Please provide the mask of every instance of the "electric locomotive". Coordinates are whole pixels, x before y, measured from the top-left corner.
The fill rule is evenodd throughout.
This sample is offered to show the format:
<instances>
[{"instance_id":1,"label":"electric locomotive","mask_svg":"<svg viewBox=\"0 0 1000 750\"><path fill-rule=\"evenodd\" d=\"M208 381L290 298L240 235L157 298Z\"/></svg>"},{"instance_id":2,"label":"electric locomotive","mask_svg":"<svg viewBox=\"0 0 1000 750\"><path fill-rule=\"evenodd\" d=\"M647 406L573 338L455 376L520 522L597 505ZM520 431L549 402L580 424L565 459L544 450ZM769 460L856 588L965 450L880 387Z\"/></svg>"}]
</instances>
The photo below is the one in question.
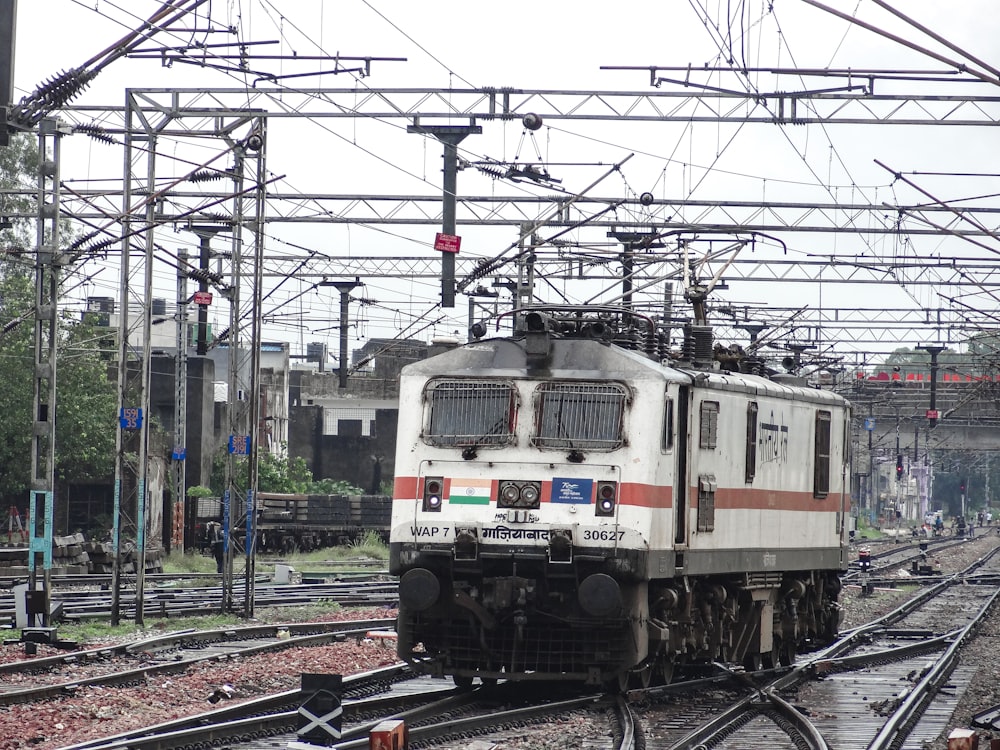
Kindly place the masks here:
<instances>
[{"instance_id":1,"label":"electric locomotive","mask_svg":"<svg viewBox=\"0 0 1000 750\"><path fill-rule=\"evenodd\" d=\"M840 576L847 564L849 402L831 392L807 387L802 379L737 371L762 371L761 362L719 363L708 326L687 325L681 352L670 351L653 321L622 309L550 307L520 310L520 325L511 337L481 338L402 369L389 568L399 579L398 656L422 672L452 676L458 685L501 679L558 679L619 686L670 680L677 665L711 660L757 667L790 663L798 651L828 642L838 633Z\"/></svg>"}]
</instances>

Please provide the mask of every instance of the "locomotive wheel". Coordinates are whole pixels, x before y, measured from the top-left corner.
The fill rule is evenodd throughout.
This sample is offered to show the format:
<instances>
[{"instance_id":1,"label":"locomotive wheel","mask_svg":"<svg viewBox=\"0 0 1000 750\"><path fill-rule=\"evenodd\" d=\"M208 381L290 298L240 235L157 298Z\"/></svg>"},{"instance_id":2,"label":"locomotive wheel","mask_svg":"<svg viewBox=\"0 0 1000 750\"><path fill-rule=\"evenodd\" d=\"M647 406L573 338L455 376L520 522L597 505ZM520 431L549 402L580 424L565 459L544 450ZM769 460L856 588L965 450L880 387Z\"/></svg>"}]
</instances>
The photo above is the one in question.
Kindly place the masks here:
<instances>
[{"instance_id":1,"label":"locomotive wheel","mask_svg":"<svg viewBox=\"0 0 1000 750\"><path fill-rule=\"evenodd\" d=\"M624 693L628 690L629 682L629 672L625 670L610 678L605 682L606 690L613 693Z\"/></svg>"},{"instance_id":2,"label":"locomotive wheel","mask_svg":"<svg viewBox=\"0 0 1000 750\"><path fill-rule=\"evenodd\" d=\"M775 641L770 652L765 653L761 655L762 668L767 669L772 669L780 665L780 653L777 641Z\"/></svg>"},{"instance_id":3,"label":"locomotive wheel","mask_svg":"<svg viewBox=\"0 0 1000 750\"><path fill-rule=\"evenodd\" d=\"M465 676L453 675L453 681L456 687L462 690L470 690L473 685L473 677L469 676Z\"/></svg>"},{"instance_id":4,"label":"locomotive wheel","mask_svg":"<svg viewBox=\"0 0 1000 750\"><path fill-rule=\"evenodd\" d=\"M669 657L665 657L658 665L658 677L662 680L663 684L668 685L670 684L674 676L675 664Z\"/></svg>"},{"instance_id":5,"label":"locomotive wheel","mask_svg":"<svg viewBox=\"0 0 1000 750\"><path fill-rule=\"evenodd\" d=\"M644 689L649 688L652 683L654 671L654 667L652 663L647 663L644 667L633 673L632 678L636 687L640 689Z\"/></svg>"},{"instance_id":6,"label":"locomotive wheel","mask_svg":"<svg viewBox=\"0 0 1000 750\"><path fill-rule=\"evenodd\" d=\"M779 662L781 666L790 666L794 664L796 653L796 646L793 640L780 639L778 649Z\"/></svg>"},{"instance_id":7,"label":"locomotive wheel","mask_svg":"<svg viewBox=\"0 0 1000 750\"><path fill-rule=\"evenodd\" d=\"M754 672L761 671L764 667L762 654L756 653L749 653L745 655L743 662L743 667L746 672Z\"/></svg>"}]
</instances>

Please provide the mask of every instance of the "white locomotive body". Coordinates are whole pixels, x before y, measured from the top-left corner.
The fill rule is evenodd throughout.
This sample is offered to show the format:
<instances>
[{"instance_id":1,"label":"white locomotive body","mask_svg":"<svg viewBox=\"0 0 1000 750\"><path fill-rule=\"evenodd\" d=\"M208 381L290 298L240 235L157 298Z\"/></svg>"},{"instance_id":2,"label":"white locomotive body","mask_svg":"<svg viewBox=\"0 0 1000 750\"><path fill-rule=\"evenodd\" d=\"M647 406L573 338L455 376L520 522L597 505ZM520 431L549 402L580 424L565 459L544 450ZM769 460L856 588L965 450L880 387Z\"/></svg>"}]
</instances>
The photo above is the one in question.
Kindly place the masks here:
<instances>
[{"instance_id":1,"label":"white locomotive body","mask_svg":"<svg viewBox=\"0 0 1000 750\"><path fill-rule=\"evenodd\" d=\"M390 572L400 576L399 655L422 671L452 675L460 685L480 679L563 679L624 684L629 673L643 686L655 677L669 680L677 663L711 660L756 666L790 662L798 650L831 640L838 628L839 575L846 567L848 402L833 393L750 375L667 365L601 338L573 337L538 313L527 314L527 331L514 337L479 340L409 366L402 371L390 549Z\"/></svg>"}]
</instances>

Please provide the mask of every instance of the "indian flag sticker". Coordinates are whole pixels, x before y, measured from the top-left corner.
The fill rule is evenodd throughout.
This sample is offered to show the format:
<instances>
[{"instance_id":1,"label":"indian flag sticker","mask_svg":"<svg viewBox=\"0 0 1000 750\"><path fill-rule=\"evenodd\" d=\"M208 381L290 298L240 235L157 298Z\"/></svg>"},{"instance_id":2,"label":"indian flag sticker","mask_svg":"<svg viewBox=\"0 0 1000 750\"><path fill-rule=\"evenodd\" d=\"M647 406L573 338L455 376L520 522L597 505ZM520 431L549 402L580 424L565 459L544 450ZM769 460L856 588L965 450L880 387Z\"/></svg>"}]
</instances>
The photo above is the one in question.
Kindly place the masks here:
<instances>
[{"instance_id":1,"label":"indian flag sticker","mask_svg":"<svg viewBox=\"0 0 1000 750\"><path fill-rule=\"evenodd\" d=\"M491 499L492 489L492 481L480 479L453 479L450 486L449 503L456 504L488 505Z\"/></svg>"}]
</instances>

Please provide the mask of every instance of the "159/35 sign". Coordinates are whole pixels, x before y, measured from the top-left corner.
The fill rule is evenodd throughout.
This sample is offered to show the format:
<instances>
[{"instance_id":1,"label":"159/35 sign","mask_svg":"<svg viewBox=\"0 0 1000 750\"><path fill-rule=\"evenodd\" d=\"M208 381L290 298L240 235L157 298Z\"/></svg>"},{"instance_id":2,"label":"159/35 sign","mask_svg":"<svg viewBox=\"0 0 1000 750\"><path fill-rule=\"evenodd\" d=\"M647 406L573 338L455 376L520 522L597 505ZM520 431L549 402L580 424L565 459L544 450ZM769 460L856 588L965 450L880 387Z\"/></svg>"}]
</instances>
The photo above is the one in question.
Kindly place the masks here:
<instances>
[{"instance_id":1,"label":"159/35 sign","mask_svg":"<svg viewBox=\"0 0 1000 750\"><path fill-rule=\"evenodd\" d=\"M135 407L123 407L120 411L120 427L124 430L138 430L142 428L143 414L141 408Z\"/></svg>"}]
</instances>

